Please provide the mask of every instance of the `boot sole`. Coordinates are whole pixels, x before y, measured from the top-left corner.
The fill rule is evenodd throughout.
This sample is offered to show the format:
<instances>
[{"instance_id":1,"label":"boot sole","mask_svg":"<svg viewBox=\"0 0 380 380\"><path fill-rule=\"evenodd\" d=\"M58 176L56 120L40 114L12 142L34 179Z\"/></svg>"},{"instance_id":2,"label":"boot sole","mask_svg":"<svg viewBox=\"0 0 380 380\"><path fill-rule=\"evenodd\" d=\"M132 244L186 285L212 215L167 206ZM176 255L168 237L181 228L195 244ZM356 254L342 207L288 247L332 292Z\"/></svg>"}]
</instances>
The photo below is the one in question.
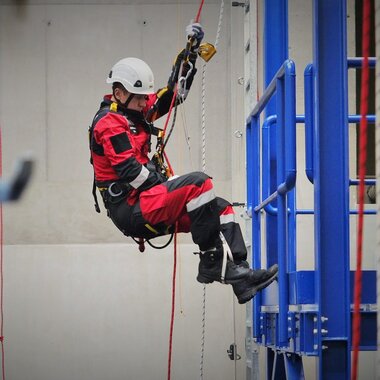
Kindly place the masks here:
<instances>
[{"instance_id":1,"label":"boot sole","mask_svg":"<svg viewBox=\"0 0 380 380\"><path fill-rule=\"evenodd\" d=\"M198 282L206 284L213 283L214 281L221 282L220 280L212 279L201 274L198 274L197 276L197 280ZM243 279L244 279L244 276L241 276L243 277L233 280L225 280L224 284L232 285L238 283Z\"/></svg>"},{"instance_id":2,"label":"boot sole","mask_svg":"<svg viewBox=\"0 0 380 380\"><path fill-rule=\"evenodd\" d=\"M197 281L201 283L206 284L212 283L215 281L213 280L208 278L200 274L198 274L197 277Z\"/></svg>"},{"instance_id":3,"label":"boot sole","mask_svg":"<svg viewBox=\"0 0 380 380\"><path fill-rule=\"evenodd\" d=\"M244 304L251 300L257 293L259 291L270 285L277 277L278 273L276 272L272 277L268 278L265 282L258 284L258 285L251 288L246 292L239 296L238 299L239 304Z\"/></svg>"}]
</instances>

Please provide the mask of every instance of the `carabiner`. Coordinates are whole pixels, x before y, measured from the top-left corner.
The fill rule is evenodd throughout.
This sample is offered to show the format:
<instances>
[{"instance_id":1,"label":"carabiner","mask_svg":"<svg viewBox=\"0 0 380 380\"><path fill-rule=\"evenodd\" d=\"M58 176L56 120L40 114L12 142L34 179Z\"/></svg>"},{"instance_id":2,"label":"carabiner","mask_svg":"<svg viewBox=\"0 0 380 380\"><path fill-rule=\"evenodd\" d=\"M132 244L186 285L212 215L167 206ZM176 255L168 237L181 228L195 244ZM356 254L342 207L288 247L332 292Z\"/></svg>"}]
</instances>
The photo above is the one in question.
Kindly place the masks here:
<instances>
[{"instance_id":1,"label":"carabiner","mask_svg":"<svg viewBox=\"0 0 380 380\"><path fill-rule=\"evenodd\" d=\"M185 62L189 65L189 69L186 74L186 76L181 76L178 81L177 93L179 97L181 97L183 100L186 94L186 88L187 80L192 72L193 70L194 65L189 61Z\"/></svg>"}]
</instances>

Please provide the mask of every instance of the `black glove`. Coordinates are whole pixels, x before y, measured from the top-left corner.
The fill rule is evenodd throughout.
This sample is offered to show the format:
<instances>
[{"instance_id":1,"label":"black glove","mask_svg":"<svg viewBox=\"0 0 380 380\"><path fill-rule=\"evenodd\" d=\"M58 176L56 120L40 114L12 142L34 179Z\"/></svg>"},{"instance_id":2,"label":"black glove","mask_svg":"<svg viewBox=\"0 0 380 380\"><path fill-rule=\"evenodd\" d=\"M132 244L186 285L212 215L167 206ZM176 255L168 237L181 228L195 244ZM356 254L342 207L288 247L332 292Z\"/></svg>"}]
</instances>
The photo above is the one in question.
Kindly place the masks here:
<instances>
[{"instance_id":1,"label":"black glove","mask_svg":"<svg viewBox=\"0 0 380 380\"><path fill-rule=\"evenodd\" d=\"M173 90L175 86L176 83L178 82L179 72L181 65L182 61L184 60L185 50L184 48L183 50L181 50L179 54L178 54L172 67L172 71L168 81L168 86L167 84L168 89Z\"/></svg>"}]
</instances>

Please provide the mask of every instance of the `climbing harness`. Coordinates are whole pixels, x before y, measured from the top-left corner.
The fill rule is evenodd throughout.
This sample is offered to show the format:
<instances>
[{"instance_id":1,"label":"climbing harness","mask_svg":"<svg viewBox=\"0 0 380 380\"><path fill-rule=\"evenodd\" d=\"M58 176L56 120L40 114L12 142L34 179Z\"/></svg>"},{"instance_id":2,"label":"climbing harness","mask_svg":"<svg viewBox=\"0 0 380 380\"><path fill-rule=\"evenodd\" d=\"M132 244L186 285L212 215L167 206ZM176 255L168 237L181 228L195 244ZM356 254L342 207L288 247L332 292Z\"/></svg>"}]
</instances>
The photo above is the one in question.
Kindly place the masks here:
<instances>
[{"instance_id":1,"label":"climbing harness","mask_svg":"<svg viewBox=\"0 0 380 380\"><path fill-rule=\"evenodd\" d=\"M139 121L144 129L149 133L149 136L154 135L159 137L162 130L143 120L139 114L125 108L126 107L115 102L111 102L101 107L95 116L91 125L88 130L89 136L89 144L90 150L100 155L105 155L102 146L97 144L93 137L93 132L97 121L107 114L109 112L118 113L128 118L130 124L134 124L129 118L132 117L139 117ZM102 195L103 200L109 198L113 199L128 194L132 189L130 184L119 181L117 181L97 186L94 173L92 193L94 200L94 206L96 211L100 214L100 209L97 197L96 190L98 189ZM171 233L168 242L161 246L157 246L150 242L150 239L137 238L133 237L132 238L139 246L139 251L144 253L145 249L144 243L146 242L152 247L156 249L164 249L170 244L173 238L173 233ZM145 226L149 231L154 233L157 237L163 235L147 223ZM93 164L91 155L90 159L90 163ZM151 144L149 139L149 151ZM164 234L169 233L167 230Z\"/></svg>"}]
</instances>

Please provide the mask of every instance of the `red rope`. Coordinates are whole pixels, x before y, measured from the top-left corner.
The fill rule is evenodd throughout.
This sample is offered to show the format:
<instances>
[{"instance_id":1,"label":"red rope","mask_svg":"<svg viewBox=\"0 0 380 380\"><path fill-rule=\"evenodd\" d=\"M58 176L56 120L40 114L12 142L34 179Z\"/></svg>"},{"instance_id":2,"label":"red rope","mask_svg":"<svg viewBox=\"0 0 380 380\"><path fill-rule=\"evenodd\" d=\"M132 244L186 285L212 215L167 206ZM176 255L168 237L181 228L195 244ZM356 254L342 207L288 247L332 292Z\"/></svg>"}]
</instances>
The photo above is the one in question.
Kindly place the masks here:
<instances>
[{"instance_id":1,"label":"red rope","mask_svg":"<svg viewBox=\"0 0 380 380\"><path fill-rule=\"evenodd\" d=\"M169 348L168 359L167 380L171 380L171 372L172 350L172 346L174 325L175 305L176 276L177 254L177 226L176 224L174 239L174 261L173 265L172 288L172 295L171 316L169 338ZM168 113L167 119L166 119L163 131L163 137L165 136L172 110L174 106L175 101L177 94L177 84L176 84L171 102ZM195 22L199 22L200 17L204 2L204 0L201 1L197 14ZM174 175L174 172L166 154L164 151L164 156L170 171L171 175Z\"/></svg>"},{"instance_id":2,"label":"red rope","mask_svg":"<svg viewBox=\"0 0 380 380\"><path fill-rule=\"evenodd\" d=\"M170 106L168 112L168 113L163 130L163 132L164 136L165 136L168 125L172 110L174 106L174 104L177 94L177 83L173 91L173 95Z\"/></svg>"},{"instance_id":3,"label":"red rope","mask_svg":"<svg viewBox=\"0 0 380 380\"><path fill-rule=\"evenodd\" d=\"M176 83L174 90L173 96L171 102L166 120L164 125L163 132L163 138L165 137L167 128L174 105L175 100L177 95L177 85ZM165 151L164 153L164 157L166 161L169 168L170 172L173 177L174 173L174 172L171 165L167 155Z\"/></svg>"},{"instance_id":4,"label":"red rope","mask_svg":"<svg viewBox=\"0 0 380 380\"><path fill-rule=\"evenodd\" d=\"M172 349L173 333L174 325L175 303L176 278L177 255L177 227L175 232L174 239L174 261L173 265L172 284L172 294L171 317L170 326L169 341L169 345L168 364L168 368L167 379L170 380L171 378L171 369Z\"/></svg>"},{"instance_id":5,"label":"red rope","mask_svg":"<svg viewBox=\"0 0 380 380\"><path fill-rule=\"evenodd\" d=\"M3 323L3 319L4 314L3 309L3 214L2 203L0 203L0 319L1 317L0 326L0 334L1 352L2 374L2 379L5 380L5 355L4 344ZM2 177L2 131L0 127L0 177Z\"/></svg>"},{"instance_id":6,"label":"red rope","mask_svg":"<svg viewBox=\"0 0 380 380\"><path fill-rule=\"evenodd\" d=\"M197 15L195 21L197 23L199 22L202 9L203 8L204 0L202 0L199 7Z\"/></svg>"},{"instance_id":7,"label":"red rope","mask_svg":"<svg viewBox=\"0 0 380 380\"><path fill-rule=\"evenodd\" d=\"M362 288L362 261L363 239L364 203L365 184L364 183L366 172L367 146L367 122L369 87L369 67L368 63L370 36L370 0L364 0L363 7L362 51L363 61L361 76L361 110L359 148L359 206L357 240L357 266L355 274L354 307L352 339L353 361L351 376L352 380L357 380L361 320L360 315L360 308Z\"/></svg>"}]
</instances>

